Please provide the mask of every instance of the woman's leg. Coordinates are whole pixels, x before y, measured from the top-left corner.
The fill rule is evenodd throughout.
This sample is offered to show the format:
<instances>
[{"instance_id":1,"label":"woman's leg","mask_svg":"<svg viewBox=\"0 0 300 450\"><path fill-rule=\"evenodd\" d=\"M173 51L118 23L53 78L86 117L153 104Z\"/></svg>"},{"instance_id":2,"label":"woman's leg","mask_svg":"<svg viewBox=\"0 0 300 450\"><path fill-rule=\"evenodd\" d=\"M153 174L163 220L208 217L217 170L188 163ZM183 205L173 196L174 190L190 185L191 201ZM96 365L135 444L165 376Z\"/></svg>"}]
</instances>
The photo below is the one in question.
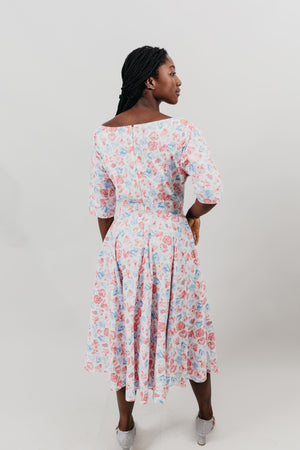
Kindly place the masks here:
<instances>
[{"instance_id":1,"label":"woman's leg","mask_svg":"<svg viewBox=\"0 0 300 450\"><path fill-rule=\"evenodd\" d=\"M212 417L213 413L211 402L211 383L210 374L211 373L207 372L207 379L203 382L196 382L190 379L190 383L197 400L199 407L199 411L198 416L203 419L208 420Z\"/></svg>"},{"instance_id":2,"label":"woman's leg","mask_svg":"<svg viewBox=\"0 0 300 450\"><path fill-rule=\"evenodd\" d=\"M125 399L125 391L126 387L125 386L116 392L120 416L120 418L118 426L121 431L127 431L133 428L134 423L132 415L132 412L135 401L127 402Z\"/></svg>"}]
</instances>

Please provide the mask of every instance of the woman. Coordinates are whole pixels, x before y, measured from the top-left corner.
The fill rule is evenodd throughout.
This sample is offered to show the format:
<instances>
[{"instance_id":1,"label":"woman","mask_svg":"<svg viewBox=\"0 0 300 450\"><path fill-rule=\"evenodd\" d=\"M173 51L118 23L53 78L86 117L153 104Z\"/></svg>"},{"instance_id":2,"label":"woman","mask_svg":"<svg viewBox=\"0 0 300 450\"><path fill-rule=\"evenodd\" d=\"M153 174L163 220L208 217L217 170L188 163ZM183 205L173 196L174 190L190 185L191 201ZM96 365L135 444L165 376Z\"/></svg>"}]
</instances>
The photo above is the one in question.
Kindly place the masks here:
<instances>
[{"instance_id":1,"label":"woman","mask_svg":"<svg viewBox=\"0 0 300 450\"><path fill-rule=\"evenodd\" d=\"M110 389L116 392L120 416L116 430L118 441L123 448L129 448L133 444L136 428L132 414L137 388L142 402L146 405L150 389L155 403L164 403L169 388L175 384L185 386L189 379L199 407L196 423L197 441L200 445L205 444L205 436L215 425L211 402L211 389L210 372L218 373L214 328L206 295L206 286L201 274L196 245L199 239L200 217L220 202L223 187L220 176L201 131L189 120L163 115L159 110L160 103L177 104L181 83L176 73L173 60L163 48L144 46L134 50L127 56L122 69L123 84L116 116L98 127L94 134L91 162L89 199L89 212L97 217L103 244L99 254L90 317L85 367L87 371L108 373ZM185 216L183 213L184 185L187 176L191 176L196 199Z\"/></svg>"}]
</instances>

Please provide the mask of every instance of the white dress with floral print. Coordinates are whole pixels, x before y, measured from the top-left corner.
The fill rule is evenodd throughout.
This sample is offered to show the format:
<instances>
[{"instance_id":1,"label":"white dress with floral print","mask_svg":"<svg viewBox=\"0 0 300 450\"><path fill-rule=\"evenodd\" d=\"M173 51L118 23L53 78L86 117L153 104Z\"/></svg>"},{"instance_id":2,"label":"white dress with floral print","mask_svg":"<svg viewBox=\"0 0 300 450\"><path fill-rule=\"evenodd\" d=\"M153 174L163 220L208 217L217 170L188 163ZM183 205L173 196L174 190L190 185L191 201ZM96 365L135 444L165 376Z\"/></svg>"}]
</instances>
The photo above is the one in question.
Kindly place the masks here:
<instances>
[{"instance_id":1,"label":"white dress with floral print","mask_svg":"<svg viewBox=\"0 0 300 450\"><path fill-rule=\"evenodd\" d=\"M190 120L173 117L152 122L116 127L101 126L94 132L91 154L89 201L89 210L92 215L101 218L115 217L105 237L98 256L88 329L88 339L84 367L89 372L107 372L110 389L115 392L126 385L126 401L134 401L139 389L141 402L146 405L150 389L155 403L164 403L169 389L173 385L186 386L189 379L199 382L205 381L207 372L218 373L215 335L205 282L202 277L198 255L191 230L183 211L184 189L186 178L190 175L195 196L202 203L211 204L220 203L223 191L222 181L202 132Z\"/></svg>"}]
</instances>

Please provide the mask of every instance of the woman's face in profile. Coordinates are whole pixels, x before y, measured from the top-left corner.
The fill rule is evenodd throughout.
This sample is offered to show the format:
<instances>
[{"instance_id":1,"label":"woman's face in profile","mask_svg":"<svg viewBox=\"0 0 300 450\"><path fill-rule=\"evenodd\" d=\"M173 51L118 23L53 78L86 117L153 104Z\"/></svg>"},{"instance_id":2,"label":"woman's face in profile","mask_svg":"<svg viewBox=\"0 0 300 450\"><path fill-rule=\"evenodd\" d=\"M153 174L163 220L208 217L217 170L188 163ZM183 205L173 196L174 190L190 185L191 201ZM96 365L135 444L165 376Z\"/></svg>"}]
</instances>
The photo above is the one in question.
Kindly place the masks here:
<instances>
[{"instance_id":1,"label":"woman's face in profile","mask_svg":"<svg viewBox=\"0 0 300 450\"><path fill-rule=\"evenodd\" d=\"M181 81L177 75L175 69L175 65L171 57L168 55L165 63L160 66L158 72L159 72L159 76L158 80L155 80L156 86L154 93L155 99L171 104L177 104L178 100L181 83Z\"/></svg>"}]
</instances>

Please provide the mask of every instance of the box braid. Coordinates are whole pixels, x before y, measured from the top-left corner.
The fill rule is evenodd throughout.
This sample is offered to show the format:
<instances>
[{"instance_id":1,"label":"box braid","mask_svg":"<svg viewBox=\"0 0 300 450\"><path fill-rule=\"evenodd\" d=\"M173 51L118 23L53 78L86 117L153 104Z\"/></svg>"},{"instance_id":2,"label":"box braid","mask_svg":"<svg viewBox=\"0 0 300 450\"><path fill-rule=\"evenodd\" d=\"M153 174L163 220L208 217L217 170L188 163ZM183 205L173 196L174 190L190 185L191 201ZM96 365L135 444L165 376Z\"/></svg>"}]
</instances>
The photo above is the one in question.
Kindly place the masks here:
<instances>
[{"instance_id":1,"label":"box braid","mask_svg":"<svg viewBox=\"0 0 300 450\"><path fill-rule=\"evenodd\" d=\"M158 67L166 62L167 52L164 48L154 47L145 45L132 51L126 58L121 71L123 84L122 82L121 94L119 96L119 102L116 115L134 106L141 96L143 91L147 87L145 83L149 77L158 78Z\"/></svg>"}]
</instances>

